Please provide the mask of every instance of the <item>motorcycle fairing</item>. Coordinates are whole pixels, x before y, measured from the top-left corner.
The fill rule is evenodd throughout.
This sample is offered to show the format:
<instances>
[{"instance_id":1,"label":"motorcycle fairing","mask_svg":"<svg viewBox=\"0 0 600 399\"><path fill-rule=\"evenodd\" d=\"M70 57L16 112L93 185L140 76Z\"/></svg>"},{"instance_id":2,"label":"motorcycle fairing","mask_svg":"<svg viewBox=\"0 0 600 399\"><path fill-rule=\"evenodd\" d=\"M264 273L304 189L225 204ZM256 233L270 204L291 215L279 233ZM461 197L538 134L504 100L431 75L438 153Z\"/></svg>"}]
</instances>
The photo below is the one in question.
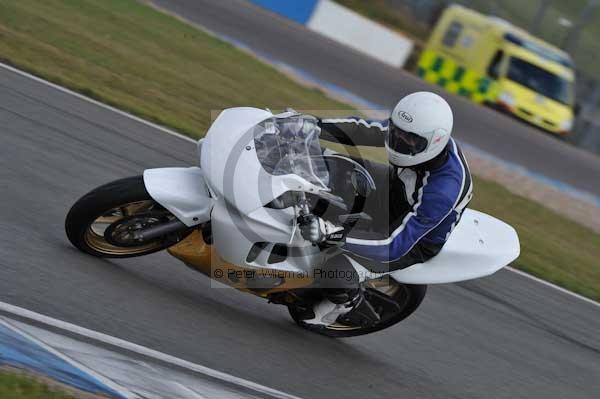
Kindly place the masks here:
<instances>
[{"instance_id":1,"label":"motorcycle fairing","mask_svg":"<svg viewBox=\"0 0 600 399\"><path fill-rule=\"evenodd\" d=\"M276 115L264 110L248 107L239 107L223 110L210 128L200 146L200 163L211 191L236 208L242 214L248 214L270 202L287 191L295 191L317 192L322 188L295 174L271 175L264 170L258 158L252 128L258 124L268 119L287 115L287 113Z\"/></svg>"},{"instance_id":2,"label":"motorcycle fairing","mask_svg":"<svg viewBox=\"0 0 600 399\"><path fill-rule=\"evenodd\" d=\"M295 273L307 273L313 268L313 262L322 262L324 258L318 247L313 246L302 238L299 233L294 234L293 224L295 219L293 208L288 208L280 210L261 208L247 215L243 215L219 201L212 212L212 230L214 245L219 256L227 262L252 268L264 268ZM268 254L274 244L283 244L287 246L290 253L284 260L274 263L268 261ZM258 242L268 243L262 254L252 260L247 259L253 247Z\"/></svg>"},{"instance_id":3,"label":"motorcycle fairing","mask_svg":"<svg viewBox=\"0 0 600 399\"><path fill-rule=\"evenodd\" d=\"M517 258L520 253L520 245L517 233L513 227L489 215L470 209L466 209L463 214L461 220L438 255L423 264L417 264L405 269L393 272L392 277L400 282L416 284L426 284L449 283L474 279L490 275L504 267Z\"/></svg>"},{"instance_id":4,"label":"motorcycle fairing","mask_svg":"<svg viewBox=\"0 0 600 399\"><path fill-rule=\"evenodd\" d=\"M203 223L210 220L210 215L215 201L210 196L204 177L203 171L197 167L181 168L183 167L173 167L171 168L164 168L148 169L144 171L143 176L146 189L152 198L158 203L169 211L185 224L189 227Z\"/></svg>"}]
</instances>

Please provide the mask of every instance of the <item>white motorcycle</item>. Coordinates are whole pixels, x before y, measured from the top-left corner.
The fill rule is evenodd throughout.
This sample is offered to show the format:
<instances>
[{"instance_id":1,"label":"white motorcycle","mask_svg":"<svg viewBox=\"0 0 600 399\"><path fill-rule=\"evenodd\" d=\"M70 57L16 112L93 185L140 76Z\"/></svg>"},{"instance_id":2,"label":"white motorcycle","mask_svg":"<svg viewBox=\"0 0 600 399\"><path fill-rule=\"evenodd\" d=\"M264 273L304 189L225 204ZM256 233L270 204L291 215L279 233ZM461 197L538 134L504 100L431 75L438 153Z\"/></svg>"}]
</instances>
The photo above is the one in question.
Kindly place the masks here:
<instances>
[{"instance_id":1,"label":"white motorcycle","mask_svg":"<svg viewBox=\"0 0 600 399\"><path fill-rule=\"evenodd\" d=\"M427 262L391 272L373 273L354 258L348 257L360 278L365 297L379 315L379 322L352 323L343 315L327 324L306 322L314 306L323 300L322 290L315 288L316 271L329 259L344 251L338 245L314 245L303 238L298 227L299 216L317 215L349 231L369 225L373 220L365 209L365 202L377 189L372 173L364 164L344 155L324 152L319 143L319 128L314 117L290 111L275 115L267 110L243 107L224 110L211 126L205 138L198 142L199 167L148 169L140 176L121 179L96 188L75 202L66 219L66 230L69 240L79 249L94 256L120 258L146 255L164 249L187 265L221 283L287 306L293 319L302 327L331 337L345 337L366 334L386 328L405 319L419 306L425 295L427 284L458 282L490 275L517 258L520 250L518 236L512 227L499 220L478 211L467 209L439 254Z\"/></svg>"}]
</instances>

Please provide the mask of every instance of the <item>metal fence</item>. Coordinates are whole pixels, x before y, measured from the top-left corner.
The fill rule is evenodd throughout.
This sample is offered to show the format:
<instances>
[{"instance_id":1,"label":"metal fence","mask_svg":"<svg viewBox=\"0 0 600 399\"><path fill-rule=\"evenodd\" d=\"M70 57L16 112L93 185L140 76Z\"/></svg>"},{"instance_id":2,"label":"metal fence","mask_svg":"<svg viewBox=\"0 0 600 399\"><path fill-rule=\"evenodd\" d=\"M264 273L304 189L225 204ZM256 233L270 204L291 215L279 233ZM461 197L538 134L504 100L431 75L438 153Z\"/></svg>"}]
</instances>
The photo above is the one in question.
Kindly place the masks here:
<instances>
[{"instance_id":1,"label":"metal fence","mask_svg":"<svg viewBox=\"0 0 600 399\"><path fill-rule=\"evenodd\" d=\"M579 77L578 92L580 108L580 112L576 120L573 136L569 137L569 141L583 148L594 152L600 154L600 83L596 80Z\"/></svg>"}]
</instances>

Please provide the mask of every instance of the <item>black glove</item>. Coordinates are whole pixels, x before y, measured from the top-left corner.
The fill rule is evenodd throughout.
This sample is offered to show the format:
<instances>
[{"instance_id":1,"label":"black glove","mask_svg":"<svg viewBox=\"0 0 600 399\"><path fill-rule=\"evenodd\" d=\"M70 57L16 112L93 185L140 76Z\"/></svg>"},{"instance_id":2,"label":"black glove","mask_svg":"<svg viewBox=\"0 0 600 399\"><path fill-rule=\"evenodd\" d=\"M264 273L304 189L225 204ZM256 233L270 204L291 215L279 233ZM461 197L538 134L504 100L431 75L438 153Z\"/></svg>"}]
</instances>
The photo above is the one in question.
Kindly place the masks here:
<instances>
[{"instance_id":1,"label":"black glove","mask_svg":"<svg viewBox=\"0 0 600 399\"><path fill-rule=\"evenodd\" d=\"M301 234L304 239L314 244L317 244L325 242L331 244L340 245L345 242L345 232L343 227L337 226L314 215L304 215L298 217L298 223L300 227Z\"/></svg>"}]
</instances>

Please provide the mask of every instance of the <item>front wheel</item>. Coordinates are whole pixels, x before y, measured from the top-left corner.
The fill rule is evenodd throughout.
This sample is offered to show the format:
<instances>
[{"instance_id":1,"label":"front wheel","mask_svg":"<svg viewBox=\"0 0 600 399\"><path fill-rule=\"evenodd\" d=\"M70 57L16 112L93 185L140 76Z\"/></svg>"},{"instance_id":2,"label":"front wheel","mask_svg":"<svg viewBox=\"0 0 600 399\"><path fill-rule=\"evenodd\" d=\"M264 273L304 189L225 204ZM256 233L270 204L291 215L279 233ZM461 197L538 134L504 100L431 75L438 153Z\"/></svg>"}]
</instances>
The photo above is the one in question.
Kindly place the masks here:
<instances>
[{"instance_id":1,"label":"front wheel","mask_svg":"<svg viewBox=\"0 0 600 399\"><path fill-rule=\"evenodd\" d=\"M384 279L372 280L365 283L365 297L381 316L381 320L376 324L362 327L344 323L342 315L336 323L326 326L305 323L302 319L303 312L292 306L288 307L291 316L298 325L313 332L336 338L364 335L385 329L407 318L417 309L425 297L427 286L398 283L392 278L388 277Z\"/></svg>"},{"instance_id":2,"label":"front wheel","mask_svg":"<svg viewBox=\"0 0 600 399\"><path fill-rule=\"evenodd\" d=\"M69 211L65 223L67 237L73 245L82 251L98 257L123 258L145 255L162 250L174 244L183 238L190 231L174 233L152 240L143 242L136 240L135 233L144 229L174 220L174 216L151 198L145 187L142 175L118 180L96 188L78 200Z\"/></svg>"}]
</instances>

